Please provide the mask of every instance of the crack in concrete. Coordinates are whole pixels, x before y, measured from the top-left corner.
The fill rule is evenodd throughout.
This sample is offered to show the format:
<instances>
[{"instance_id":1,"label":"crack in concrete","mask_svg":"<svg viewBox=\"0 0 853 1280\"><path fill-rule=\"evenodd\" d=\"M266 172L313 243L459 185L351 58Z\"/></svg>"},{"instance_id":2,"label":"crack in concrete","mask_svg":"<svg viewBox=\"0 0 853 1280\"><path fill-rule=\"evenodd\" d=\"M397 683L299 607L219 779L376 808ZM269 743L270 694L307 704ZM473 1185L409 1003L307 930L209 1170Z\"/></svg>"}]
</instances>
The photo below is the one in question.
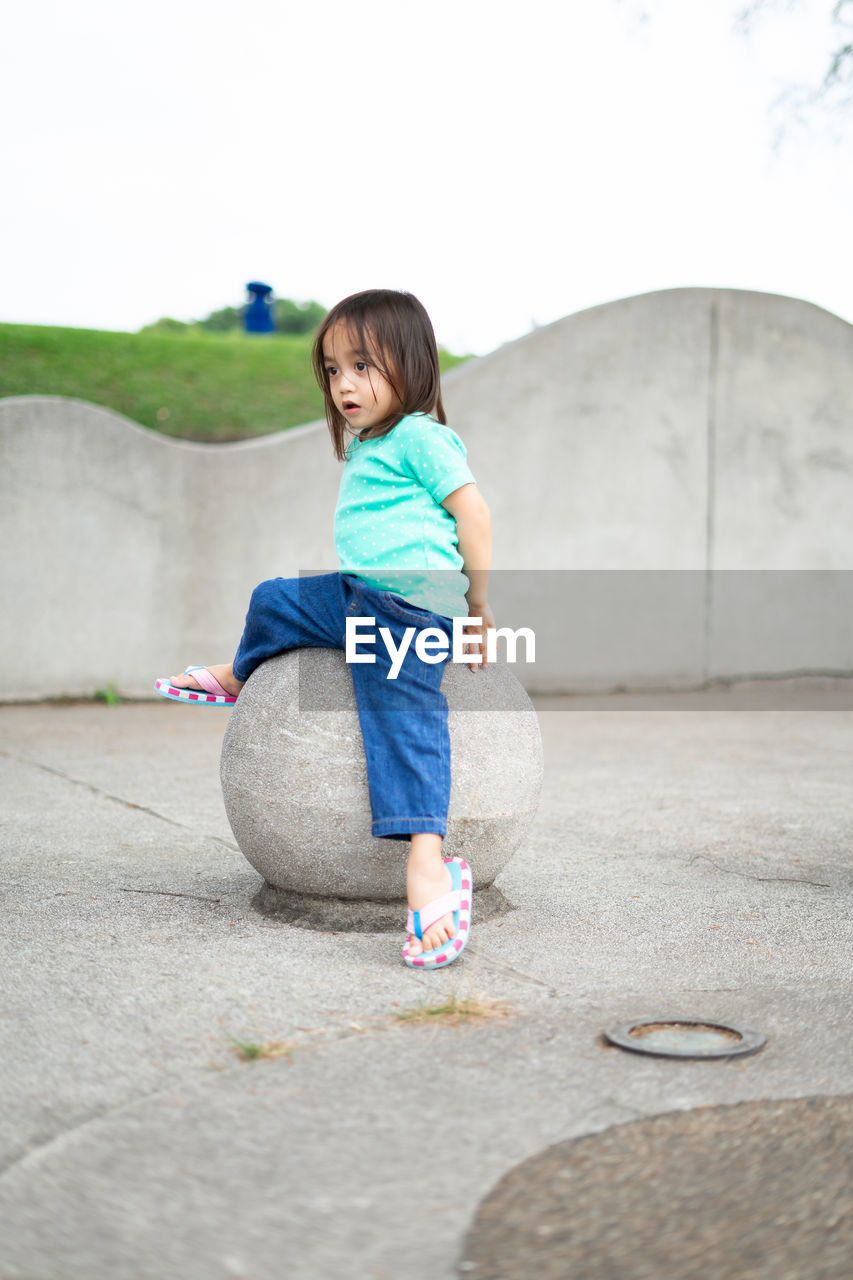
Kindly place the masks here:
<instances>
[{"instance_id":1,"label":"crack in concrete","mask_svg":"<svg viewBox=\"0 0 853 1280\"><path fill-rule=\"evenodd\" d=\"M220 904L222 898L214 898L209 896L193 894L184 892L148 889L142 889L122 887L120 891L131 893L147 894L163 896L173 896Z\"/></svg>"},{"instance_id":2,"label":"crack in concrete","mask_svg":"<svg viewBox=\"0 0 853 1280\"><path fill-rule=\"evenodd\" d=\"M194 829L147 806L133 802L108 792L82 779L76 778L65 772L37 761L15 755L4 750L0 750L0 756L25 766L31 767L87 790L95 796L148 815L182 830L195 833ZM203 838L223 845L231 850L241 852L237 844L220 837L202 833Z\"/></svg>"},{"instance_id":3,"label":"crack in concrete","mask_svg":"<svg viewBox=\"0 0 853 1280\"><path fill-rule=\"evenodd\" d=\"M797 680L807 678L817 678L847 681L853 679L849 670L817 667L790 668L781 672L758 670L744 674L708 677L704 684L709 687L730 684L740 684L746 682L777 682Z\"/></svg>"},{"instance_id":4,"label":"crack in concrete","mask_svg":"<svg viewBox=\"0 0 853 1280\"><path fill-rule=\"evenodd\" d=\"M563 992L547 981L537 976L526 973L515 966L502 962L491 956L487 956L477 947L469 943L467 950L470 957L477 960L481 964L507 976L514 977L541 987L547 991L552 998L577 998L577 993Z\"/></svg>"},{"instance_id":5,"label":"crack in concrete","mask_svg":"<svg viewBox=\"0 0 853 1280\"><path fill-rule=\"evenodd\" d=\"M235 1076L257 1063L286 1060L291 1065L293 1053L319 1051L374 1035L408 1031L407 1020L397 1012L367 1017L357 1021L351 1019L344 1025L336 1023L314 1028L295 1028L303 1035L290 1041L263 1041L258 1045L261 1050L268 1046L282 1046L282 1053L260 1053L255 1057L241 1059L223 1067L212 1060L207 1069L215 1072L217 1077ZM178 1077L167 1085L114 1105L93 1110L66 1128L40 1141L36 1139L25 1148L0 1160L0 1182L12 1169L38 1160L49 1150L71 1141L87 1128L163 1096L188 1083L186 1077ZM445 1027L457 1029L478 1024L476 1016L468 1023L456 1024L437 1018L430 1028L434 1033ZM229 1035L231 1053L249 1041L241 1041ZM196 1067L192 1073L203 1082L206 1077Z\"/></svg>"},{"instance_id":6,"label":"crack in concrete","mask_svg":"<svg viewBox=\"0 0 853 1280\"><path fill-rule=\"evenodd\" d=\"M788 883L809 885L815 887L833 888L832 885L822 882L815 882L804 878L772 877L764 877L723 867L706 855L699 854L689 860L690 865L699 860L706 860L719 871L723 873L751 879L763 883Z\"/></svg>"},{"instance_id":7,"label":"crack in concrete","mask_svg":"<svg viewBox=\"0 0 853 1280\"><path fill-rule=\"evenodd\" d=\"M114 1105L94 1109L74 1123L42 1140L34 1139L27 1147L0 1160L0 1180L14 1169L29 1162L38 1160L48 1149L61 1144L92 1125L115 1114L120 1113L169 1092L169 1087L155 1089L150 1092Z\"/></svg>"},{"instance_id":8,"label":"crack in concrete","mask_svg":"<svg viewBox=\"0 0 853 1280\"><path fill-rule=\"evenodd\" d=\"M0 1159L0 1181L11 1171L19 1166L39 1160L49 1150L71 1141L88 1128L160 1097L167 1097L175 1090L187 1085L188 1077L178 1076L163 1087L154 1089L119 1103L94 1109L69 1126L41 1140L35 1139L25 1148ZM317 1049L362 1037L372 1029L350 1022L347 1027L333 1026L311 1029L306 1033L325 1037L321 1041L312 1043L302 1040L293 1041L290 1047L294 1050ZM207 1068L191 1068L191 1074L204 1083L208 1071L212 1071L218 1079L224 1075L235 1076L247 1067L247 1061L236 1061L226 1066L211 1063ZM397 1025L394 1019L385 1017L377 1029L389 1029Z\"/></svg>"}]
</instances>

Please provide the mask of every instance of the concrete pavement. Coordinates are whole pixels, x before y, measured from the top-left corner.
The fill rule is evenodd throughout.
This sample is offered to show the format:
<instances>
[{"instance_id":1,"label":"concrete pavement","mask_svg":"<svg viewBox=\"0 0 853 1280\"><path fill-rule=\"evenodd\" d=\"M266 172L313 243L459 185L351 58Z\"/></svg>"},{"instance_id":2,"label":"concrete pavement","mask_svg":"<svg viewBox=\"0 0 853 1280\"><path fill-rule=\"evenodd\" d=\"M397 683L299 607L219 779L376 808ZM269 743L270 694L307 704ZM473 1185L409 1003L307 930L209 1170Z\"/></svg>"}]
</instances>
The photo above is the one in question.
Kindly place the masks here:
<instances>
[{"instance_id":1,"label":"concrete pavement","mask_svg":"<svg viewBox=\"0 0 853 1280\"><path fill-rule=\"evenodd\" d=\"M853 723L848 683L812 685L767 691L726 710L701 695L679 698L556 699L538 702L545 746L545 790L533 831L497 883L515 910L476 927L463 959L443 974L414 974L399 963L401 934L321 933L266 918L251 906L260 881L233 843L219 791L217 759L228 713L162 704L8 706L0 709L5 902L1 944L3 1046L0 1197L1 1280L213 1280L222 1278L455 1277L478 1206L501 1179L545 1148L693 1108L853 1094L853 1051L850 1047ZM764 1031L769 1044L755 1057L708 1062L646 1058L601 1045L602 1028L644 1014L726 1019ZM447 1001L476 1000L489 1016L458 1023L437 1015L419 1023L399 1016ZM819 1278L769 1255L763 1275ZM238 1056L237 1042L266 1055L249 1062Z\"/></svg>"}]
</instances>

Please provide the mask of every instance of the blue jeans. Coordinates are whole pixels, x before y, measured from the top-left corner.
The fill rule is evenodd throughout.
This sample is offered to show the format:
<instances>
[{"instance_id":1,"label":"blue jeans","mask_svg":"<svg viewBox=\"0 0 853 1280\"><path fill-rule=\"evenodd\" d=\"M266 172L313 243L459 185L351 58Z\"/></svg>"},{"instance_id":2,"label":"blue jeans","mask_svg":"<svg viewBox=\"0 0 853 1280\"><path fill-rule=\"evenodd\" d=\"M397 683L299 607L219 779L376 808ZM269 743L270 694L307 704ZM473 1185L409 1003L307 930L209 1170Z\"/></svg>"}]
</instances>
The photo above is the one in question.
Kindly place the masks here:
<instances>
[{"instance_id":1,"label":"blue jeans","mask_svg":"<svg viewBox=\"0 0 853 1280\"><path fill-rule=\"evenodd\" d=\"M440 689L446 659L430 665L417 657L413 637L396 679L386 679L392 660L377 630L387 626L398 649L406 628L439 627L452 642L452 620L410 604L351 575L336 573L290 579L278 578L261 583L252 594L244 631L233 665L234 677L243 682L262 662L286 650L301 647L345 648L346 617L375 617L375 645L358 644L355 652L375 655L376 662L350 664L366 759L374 837L402 839L423 831L445 835L450 791L450 747L446 700Z\"/></svg>"}]
</instances>

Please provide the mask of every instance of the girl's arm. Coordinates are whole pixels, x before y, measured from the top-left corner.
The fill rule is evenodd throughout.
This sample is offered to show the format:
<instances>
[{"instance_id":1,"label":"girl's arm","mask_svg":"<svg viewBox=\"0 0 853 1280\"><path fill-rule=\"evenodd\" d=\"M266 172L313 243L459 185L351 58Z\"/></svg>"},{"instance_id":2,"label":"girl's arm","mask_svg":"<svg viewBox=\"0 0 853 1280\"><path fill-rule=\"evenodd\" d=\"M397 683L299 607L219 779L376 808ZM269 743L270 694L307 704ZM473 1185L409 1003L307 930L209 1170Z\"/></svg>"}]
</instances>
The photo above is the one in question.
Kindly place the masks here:
<instances>
[{"instance_id":1,"label":"girl's arm","mask_svg":"<svg viewBox=\"0 0 853 1280\"><path fill-rule=\"evenodd\" d=\"M471 639L470 650L482 654L482 664L471 664L471 671L476 670L477 665L486 666L485 631L494 625L494 619L488 601L488 584L492 552L491 520L490 511L476 484L468 483L452 492L444 498L441 505L454 517L457 529L458 548L463 560L463 569L469 580L469 589L466 595L470 617L481 617L480 627L465 628Z\"/></svg>"}]
</instances>

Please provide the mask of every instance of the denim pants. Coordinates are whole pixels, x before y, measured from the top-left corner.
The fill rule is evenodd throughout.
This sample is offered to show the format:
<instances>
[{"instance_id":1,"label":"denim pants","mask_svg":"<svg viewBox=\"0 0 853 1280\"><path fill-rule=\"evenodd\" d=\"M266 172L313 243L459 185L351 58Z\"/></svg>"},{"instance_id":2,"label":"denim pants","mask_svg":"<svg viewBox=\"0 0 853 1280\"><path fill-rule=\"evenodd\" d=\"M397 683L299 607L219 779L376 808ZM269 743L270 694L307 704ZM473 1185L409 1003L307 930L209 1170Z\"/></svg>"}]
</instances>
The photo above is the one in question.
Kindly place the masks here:
<instances>
[{"instance_id":1,"label":"denim pants","mask_svg":"<svg viewBox=\"0 0 853 1280\"><path fill-rule=\"evenodd\" d=\"M412 605L351 575L334 573L290 579L278 578L261 583L252 594L242 638L233 665L234 677L243 682L262 662L286 650L301 647L345 648L346 617L375 618L375 628L360 624L360 632L375 635L375 644L358 644L355 652L374 655L374 663L349 663L366 757L374 837L402 839L423 831L445 835L450 789L450 747L446 700L440 689L446 659L432 663L423 662L415 651L413 636L396 679L386 679L393 662L378 628L387 627L398 650L406 628L438 627L452 644L452 620Z\"/></svg>"}]
</instances>

